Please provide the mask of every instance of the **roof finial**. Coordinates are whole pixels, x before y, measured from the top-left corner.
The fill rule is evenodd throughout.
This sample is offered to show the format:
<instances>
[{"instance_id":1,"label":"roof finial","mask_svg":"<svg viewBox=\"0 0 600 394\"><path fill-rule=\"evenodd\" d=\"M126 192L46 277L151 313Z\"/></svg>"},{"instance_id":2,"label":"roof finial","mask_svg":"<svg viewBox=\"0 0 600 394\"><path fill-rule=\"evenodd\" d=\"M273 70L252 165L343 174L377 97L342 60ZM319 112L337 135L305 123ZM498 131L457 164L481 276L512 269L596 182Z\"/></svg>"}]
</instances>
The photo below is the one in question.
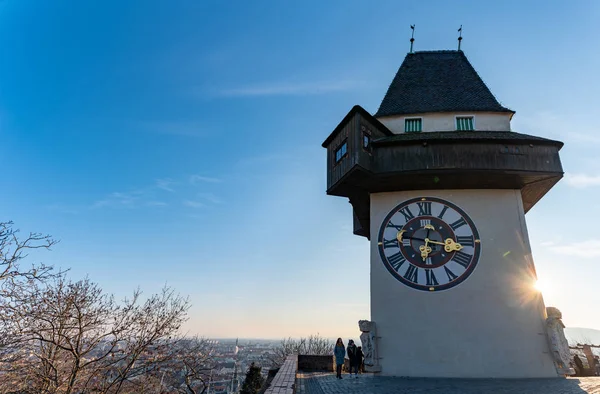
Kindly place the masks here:
<instances>
[{"instance_id":1,"label":"roof finial","mask_svg":"<svg viewBox=\"0 0 600 394\"><path fill-rule=\"evenodd\" d=\"M459 34L458 43L458 49L460 52L461 48L462 34L462 24L458 30Z\"/></svg>"},{"instance_id":2,"label":"roof finial","mask_svg":"<svg viewBox=\"0 0 600 394\"><path fill-rule=\"evenodd\" d=\"M410 25L410 27L412 30L412 35L410 41L411 45L410 46L410 52L408 53L413 53L414 34L415 27L414 23L413 25Z\"/></svg>"}]
</instances>

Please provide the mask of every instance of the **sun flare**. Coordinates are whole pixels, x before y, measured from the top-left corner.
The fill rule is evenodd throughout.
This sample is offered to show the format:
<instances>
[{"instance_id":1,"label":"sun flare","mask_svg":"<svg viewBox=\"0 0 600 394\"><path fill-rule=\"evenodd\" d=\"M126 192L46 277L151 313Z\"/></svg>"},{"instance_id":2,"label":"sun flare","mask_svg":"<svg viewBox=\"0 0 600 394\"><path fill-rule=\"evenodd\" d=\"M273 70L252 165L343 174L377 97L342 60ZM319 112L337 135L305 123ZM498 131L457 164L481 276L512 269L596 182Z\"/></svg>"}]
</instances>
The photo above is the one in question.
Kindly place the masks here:
<instances>
[{"instance_id":1,"label":"sun flare","mask_svg":"<svg viewBox=\"0 0 600 394\"><path fill-rule=\"evenodd\" d=\"M535 282L534 287L537 291L538 291L542 293L547 293L550 289L549 283L545 281L539 279Z\"/></svg>"}]
</instances>

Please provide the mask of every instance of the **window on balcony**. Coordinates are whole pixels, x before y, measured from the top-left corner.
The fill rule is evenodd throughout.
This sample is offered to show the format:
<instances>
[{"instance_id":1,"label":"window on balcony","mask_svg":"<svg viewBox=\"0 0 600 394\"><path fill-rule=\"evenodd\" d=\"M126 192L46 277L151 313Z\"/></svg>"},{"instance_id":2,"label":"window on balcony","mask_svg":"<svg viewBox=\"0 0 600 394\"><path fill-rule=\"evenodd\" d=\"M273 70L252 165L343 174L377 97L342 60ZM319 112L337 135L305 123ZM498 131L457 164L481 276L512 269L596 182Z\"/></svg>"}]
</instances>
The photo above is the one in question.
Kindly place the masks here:
<instances>
[{"instance_id":1,"label":"window on balcony","mask_svg":"<svg viewBox=\"0 0 600 394\"><path fill-rule=\"evenodd\" d=\"M335 151L335 163L337 163L343 159L346 156L347 152L347 141L344 141Z\"/></svg>"},{"instance_id":2,"label":"window on balcony","mask_svg":"<svg viewBox=\"0 0 600 394\"><path fill-rule=\"evenodd\" d=\"M369 134L363 133L363 149L367 151L369 151L370 150L371 138Z\"/></svg>"}]
</instances>

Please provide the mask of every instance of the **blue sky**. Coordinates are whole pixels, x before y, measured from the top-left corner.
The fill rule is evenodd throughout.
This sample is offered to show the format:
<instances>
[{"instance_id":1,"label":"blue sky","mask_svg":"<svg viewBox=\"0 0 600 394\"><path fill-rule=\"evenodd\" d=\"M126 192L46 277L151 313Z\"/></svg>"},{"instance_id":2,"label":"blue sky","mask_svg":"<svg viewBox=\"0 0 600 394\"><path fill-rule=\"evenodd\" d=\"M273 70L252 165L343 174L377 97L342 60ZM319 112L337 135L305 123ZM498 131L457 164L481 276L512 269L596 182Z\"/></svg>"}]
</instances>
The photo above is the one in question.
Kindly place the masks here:
<instances>
[{"instance_id":1,"label":"blue sky","mask_svg":"<svg viewBox=\"0 0 600 394\"><path fill-rule=\"evenodd\" d=\"M600 237L592 228L600 218L600 161L596 158L600 140L597 123L600 58L598 51L600 4L593 2L508 1L492 5L484 2L329 1L278 2L164 1L51 1L5 0L0 2L0 153L4 194L0 194L0 220L13 220L21 230L50 233L62 241L51 252L34 257L70 270L73 278L88 276L119 297L139 286L148 294L169 283L193 302L188 331L208 336L277 337L319 334L327 336L357 336L357 320L369 317L368 242L351 234L351 207L345 199L325 196L325 151L319 145L355 103L374 113L409 47L410 24L416 24L415 50L456 48L456 29L463 24L463 50L498 100L515 111L513 130L565 141L561 155L567 176L526 216L539 277L546 283L545 302L561 309L568 326L600 328L598 280L600 276Z\"/></svg>"}]
</instances>

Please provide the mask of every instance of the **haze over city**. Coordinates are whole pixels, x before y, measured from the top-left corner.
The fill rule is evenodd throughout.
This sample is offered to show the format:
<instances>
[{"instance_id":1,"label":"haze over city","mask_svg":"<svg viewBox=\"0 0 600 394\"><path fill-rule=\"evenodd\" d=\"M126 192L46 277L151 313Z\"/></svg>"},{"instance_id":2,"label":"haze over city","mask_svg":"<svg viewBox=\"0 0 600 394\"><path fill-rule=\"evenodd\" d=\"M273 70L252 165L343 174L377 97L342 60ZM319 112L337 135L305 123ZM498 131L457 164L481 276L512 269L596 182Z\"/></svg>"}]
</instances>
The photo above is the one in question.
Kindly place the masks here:
<instances>
[{"instance_id":1,"label":"haze over city","mask_svg":"<svg viewBox=\"0 0 600 394\"><path fill-rule=\"evenodd\" d=\"M157 292L166 282L193 302L187 332L212 337L277 338L318 334L328 337L358 337L357 320L369 318L369 245L366 239L352 235L352 210L346 199L326 196L325 150L320 145L355 103L374 113L409 48L410 25L415 23L415 50L456 49L457 28L463 25L462 49L485 83L503 105L517 112L512 120L513 131L564 141L561 157L566 176L526 216L535 265L546 305L560 308L566 327L600 328L598 291L600 239L593 229L600 216L600 162L596 159L600 139L596 119L600 81L592 77L600 67L598 50L600 4L590 1L562 3L508 1L498 5L470 2L384 2L347 1L287 3L108 1L93 3L58 1L0 1L0 147L5 193L0 194L0 215L22 230L48 233L61 240L52 251L32 254L30 258L70 270L71 278L88 277L119 298L139 287L148 294Z\"/></svg>"}]
</instances>

